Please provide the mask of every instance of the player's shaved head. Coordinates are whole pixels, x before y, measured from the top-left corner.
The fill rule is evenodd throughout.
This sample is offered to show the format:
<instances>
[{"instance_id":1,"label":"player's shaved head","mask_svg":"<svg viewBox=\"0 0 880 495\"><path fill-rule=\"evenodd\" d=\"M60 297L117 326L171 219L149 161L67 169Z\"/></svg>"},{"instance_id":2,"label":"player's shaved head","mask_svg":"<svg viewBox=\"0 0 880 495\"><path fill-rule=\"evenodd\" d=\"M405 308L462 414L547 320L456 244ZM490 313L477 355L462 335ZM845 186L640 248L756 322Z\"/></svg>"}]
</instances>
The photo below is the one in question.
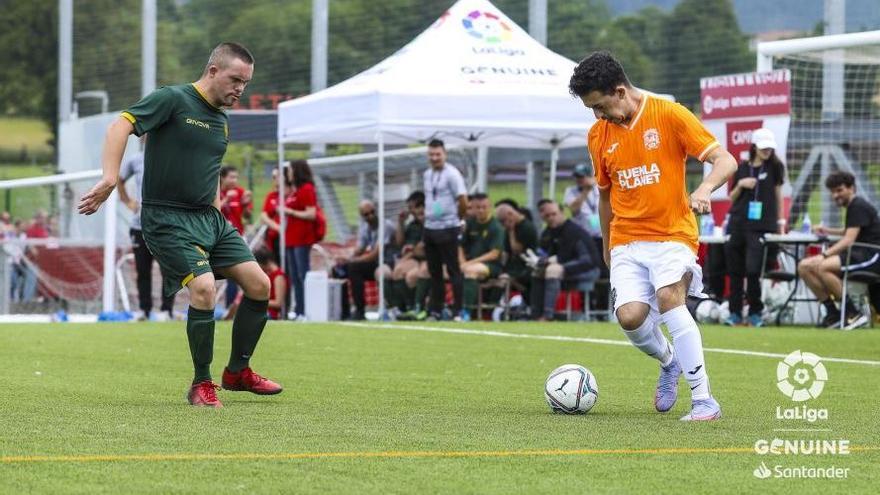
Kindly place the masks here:
<instances>
[{"instance_id":1,"label":"player's shaved head","mask_svg":"<svg viewBox=\"0 0 880 495\"><path fill-rule=\"evenodd\" d=\"M212 65L222 69L229 67L233 60L240 60L244 62L248 65L254 65L254 59L249 50L240 44L232 42L223 42L215 47L212 51L203 73L207 73Z\"/></svg>"}]
</instances>

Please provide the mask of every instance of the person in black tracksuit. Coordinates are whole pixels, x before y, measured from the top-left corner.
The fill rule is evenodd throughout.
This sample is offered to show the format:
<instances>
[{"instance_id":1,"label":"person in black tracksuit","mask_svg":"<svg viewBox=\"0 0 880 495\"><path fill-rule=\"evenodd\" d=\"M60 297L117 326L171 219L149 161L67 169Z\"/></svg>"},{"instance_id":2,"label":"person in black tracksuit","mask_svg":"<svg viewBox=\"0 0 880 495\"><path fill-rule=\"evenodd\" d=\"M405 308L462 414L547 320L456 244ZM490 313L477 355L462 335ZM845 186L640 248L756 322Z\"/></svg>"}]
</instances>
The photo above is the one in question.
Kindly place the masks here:
<instances>
[{"instance_id":1,"label":"person in black tracksuit","mask_svg":"<svg viewBox=\"0 0 880 495\"><path fill-rule=\"evenodd\" d=\"M144 172L144 154L141 152L124 162L121 166L118 188L120 201L133 212L130 231L130 238L135 259L136 281L138 292L139 306L142 313L142 319L150 319L153 305L152 288L152 276L153 256L145 244L140 223L140 212L143 176ZM170 319L174 318L173 310L175 294L166 297L163 295L161 305L161 315L167 315ZM130 179L134 179L135 186L133 195L129 195L125 187L125 182ZM142 138L142 145L146 138Z\"/></svg>"},{"instance_id":2,"label":"person in black tracksuit","mask_svg":"<svg viewBox=\"0 0 880 495\"><path fill-rule=\"evenodd\" d=\"M784 165L775 153L776 143L772 133L767 129L758 129L752 132L752 142L749 152L749 159L740 164L733 180L734 186L730 194L732 205L729 212L728 229L730 237L725 247L725 253L730 281L729 309L731 314L724 323L728 325L737 325L743 323L743 278L747 280L746 295L749 306L748 323L753 326L763 326L761 317L763 309L760 277L764 256L763 235L770 233L784 233L785 223L782 189L786 174ZM768 252L767 261L775 260L775 253Z\"/></svg>"}]
</instances>

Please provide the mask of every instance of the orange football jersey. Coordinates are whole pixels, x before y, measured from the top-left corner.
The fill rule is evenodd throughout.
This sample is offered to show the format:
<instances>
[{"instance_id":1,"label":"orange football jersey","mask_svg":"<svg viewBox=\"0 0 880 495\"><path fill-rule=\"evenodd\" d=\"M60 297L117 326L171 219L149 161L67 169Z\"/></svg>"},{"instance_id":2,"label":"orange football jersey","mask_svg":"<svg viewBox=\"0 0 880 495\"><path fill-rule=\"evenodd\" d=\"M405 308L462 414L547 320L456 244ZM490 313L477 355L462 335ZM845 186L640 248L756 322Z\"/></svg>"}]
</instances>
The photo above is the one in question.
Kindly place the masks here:
<instances>
[{"instance_id":1,"label":"orange football jersey","mask_svg":"<svg viewBox=\"0 0 880 495\"><path fill-rule=\"evenodd\" d=\"M610 188L610 200L613 216L610 226L610 248L636 241L677 241L686 244L696 252L698 245L698 233L696 219L691 209L685 181L685 162L688 155L704 160L719 144L715 138L692 113L680 104L655 97L644 92L635 116L627 126L621 126L601 119L593 125L588 134L588 147L594 166L598 187L603 190Z\"/></svg>"}]
</instances>

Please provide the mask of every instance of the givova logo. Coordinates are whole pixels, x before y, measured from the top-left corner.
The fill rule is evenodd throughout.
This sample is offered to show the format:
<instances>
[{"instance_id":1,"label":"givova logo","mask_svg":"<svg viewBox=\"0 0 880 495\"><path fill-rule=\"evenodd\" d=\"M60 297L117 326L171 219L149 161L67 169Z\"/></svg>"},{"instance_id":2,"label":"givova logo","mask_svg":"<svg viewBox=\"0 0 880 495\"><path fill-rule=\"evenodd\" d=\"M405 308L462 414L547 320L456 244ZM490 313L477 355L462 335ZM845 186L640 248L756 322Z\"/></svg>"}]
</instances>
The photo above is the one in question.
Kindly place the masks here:
<instances>
[{"instance_id":1,"label":"givova logo","mask_svg":"<svg viewBox=\"0 0 880 495\"><path fill-rule=\"evenodd\" d=\"M817 355L797 350L789 354L784 360L779 362L777 368L777 386L781 392L796 402L801 402L819 397L828 378L827 370Z\"/></svg>"},{"instance_id":2,"label":"givova logo","mask_svg":"<svg viewBox=\"0 0 880 495\"><path fill-rule=\"evenodd\" d=\"M512 38L512 28L497 15L491 12L481 12L476 10L467 14L462 20L462 25L468 34L487 43L493 44L508 41Z\"/></svg>"}]
</instances>

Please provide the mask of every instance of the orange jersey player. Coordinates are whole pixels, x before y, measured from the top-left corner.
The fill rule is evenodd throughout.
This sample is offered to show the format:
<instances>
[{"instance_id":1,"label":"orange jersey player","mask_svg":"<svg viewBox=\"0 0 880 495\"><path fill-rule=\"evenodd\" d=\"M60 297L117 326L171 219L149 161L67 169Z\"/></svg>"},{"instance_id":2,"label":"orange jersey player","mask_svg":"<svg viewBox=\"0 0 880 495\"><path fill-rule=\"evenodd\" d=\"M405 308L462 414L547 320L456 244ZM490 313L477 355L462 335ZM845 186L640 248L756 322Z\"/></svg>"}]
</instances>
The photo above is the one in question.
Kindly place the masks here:
<instances>
[{"instance_id":1,"label":"orange jersey player","mask_svg":"<svg viewBox=\"0 0 880 495\"><path fill-rule=\"evenodd\" d=\"M713 420L721 417L721 407L711 393L703 353L700 331L685 304L687 296L702 294L702 271L696 260L698 233L694 213L710 214L710 194L736 170L736 161L687 109L679 104L658 98L632 86L619 62L608 52L596 52L581 61L575 69L569 88L599 120L588 133L588 145L600 191L599 212L606 263L610 266L611 296L617 318L626 335L637 348L660 362L661 369L654 398L655 408L660 412L669 411L676 402L679 376L683 374L691 390L692 409L682 420ZM688 156L712 163L712 171L694 192L688 195L685 182L685 162ZM672 346L660 328L661 323L665 324L672 338Z\"/></svg>"}]
</instances>

